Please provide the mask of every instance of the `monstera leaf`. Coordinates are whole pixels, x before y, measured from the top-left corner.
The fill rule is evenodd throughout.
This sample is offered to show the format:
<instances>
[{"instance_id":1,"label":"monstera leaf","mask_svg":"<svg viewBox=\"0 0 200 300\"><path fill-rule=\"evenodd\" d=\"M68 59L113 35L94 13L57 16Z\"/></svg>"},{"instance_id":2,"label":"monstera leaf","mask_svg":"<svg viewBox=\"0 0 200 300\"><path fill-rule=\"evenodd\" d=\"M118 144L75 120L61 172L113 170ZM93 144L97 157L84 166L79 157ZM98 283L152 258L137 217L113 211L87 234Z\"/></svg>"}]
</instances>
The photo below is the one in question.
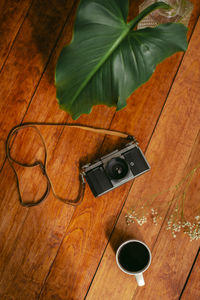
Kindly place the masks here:
<instances>
[{"instance_id":1,"label":"monstera leaf","mask_svg":"<svg viewBox=\"0 0 200 300\"><path fill-rule=\"evenodd\" d=\"M57 97L61 108L71 114L75 120L83 113L89 113L94 105L101 104L105 104L109 106L116 106L118 110L126 106L126 100L131 94L136 89L148 80L154 71L157 64L177 51L185 51L187 47L187 43L186 34L187 30L184 25L170 23L160 25L154 28L147 28L140 30L133 30L140 20L153 10L159 8L169 9L169 6L161 2L156 3L147 8L132 21L127 24L128 6L128 0L82 0L79 6L75 23L73 40L70 44L63 48L57 63L56 72L56 81Z\"/></svg>"}]
</instances>

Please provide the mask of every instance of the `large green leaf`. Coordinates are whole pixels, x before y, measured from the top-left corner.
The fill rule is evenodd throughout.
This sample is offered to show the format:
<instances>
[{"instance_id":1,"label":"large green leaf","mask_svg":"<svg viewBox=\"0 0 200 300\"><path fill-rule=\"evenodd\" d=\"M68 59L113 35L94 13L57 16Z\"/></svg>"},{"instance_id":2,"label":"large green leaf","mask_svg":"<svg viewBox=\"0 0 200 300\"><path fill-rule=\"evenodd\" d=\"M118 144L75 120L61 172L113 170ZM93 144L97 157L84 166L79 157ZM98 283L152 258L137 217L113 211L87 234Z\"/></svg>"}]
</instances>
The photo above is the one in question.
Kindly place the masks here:
<instances>
[{"instance_id":1,"label":"large green leaf","mask_svg":"<svg viewBox=\"0 0 200 300\"><path fill-rule=\"evenodd\" d=\"M141 19L153 10L157 8L170 8L164 3L156 3L150 6L134 19L127 24L128 6L128 0L82 0L78 8L74 31L74 35L71 44L64 47L57 62L56 73L56 79L57 97L61 108L70 113L75 120L82 114L90 112L92 107L97 104L105 104L109 106L116 106L118 110L126 106L126 100L135 89L148 80L154 71L157 64L169 56L178 51L185 51L187 47L187 42L186 35L187 29L184 25L171 23L160 25L155 28L147 28L140 30L134 30L134 28Z\"/></svg>"}]
</instances>

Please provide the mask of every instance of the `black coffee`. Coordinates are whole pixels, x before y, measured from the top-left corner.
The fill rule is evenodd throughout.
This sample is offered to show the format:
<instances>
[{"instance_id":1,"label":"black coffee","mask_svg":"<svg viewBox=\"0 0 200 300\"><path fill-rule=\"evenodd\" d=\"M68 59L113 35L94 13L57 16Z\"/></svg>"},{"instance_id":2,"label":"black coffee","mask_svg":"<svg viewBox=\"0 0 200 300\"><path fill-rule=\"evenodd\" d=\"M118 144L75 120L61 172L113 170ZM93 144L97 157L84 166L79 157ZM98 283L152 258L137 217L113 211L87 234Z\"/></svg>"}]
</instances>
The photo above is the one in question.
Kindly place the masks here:
<instances>
[{"instance_id":1,"label":"black coffee","mask_svg":"<svg viewBox=\"0 0 200 300\"><path fill-rule=\"evenodd\" d=\"M133 241L126 244L121 248L118 256L118 260L120 264L126 271L133 272L137 272L143 270L147 265L150 259L150 257L148 249L142 244L138 242Z\"/></svg>"}]
</instances>

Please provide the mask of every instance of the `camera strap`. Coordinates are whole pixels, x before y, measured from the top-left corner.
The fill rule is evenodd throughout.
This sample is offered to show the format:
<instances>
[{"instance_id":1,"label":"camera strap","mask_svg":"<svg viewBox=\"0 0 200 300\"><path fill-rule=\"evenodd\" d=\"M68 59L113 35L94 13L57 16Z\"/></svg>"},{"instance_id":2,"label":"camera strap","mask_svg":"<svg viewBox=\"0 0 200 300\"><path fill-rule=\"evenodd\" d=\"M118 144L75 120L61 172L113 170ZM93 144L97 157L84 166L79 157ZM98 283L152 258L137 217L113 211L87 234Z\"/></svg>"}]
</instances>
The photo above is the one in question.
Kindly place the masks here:
<instances>
[{"instance_id":1,"label":"camera strap","mask_svg":"<svg viewBox=\"0 0 200 300\"><path fill-rule=\"evenodd\" d=\"M39 204L45 200L49 194L51 189L54 197L63 202L70 205L75 206L79 205L82 201L84 196L85 188L85 181L84 174L80 169L79 175L80 183L78 195L75 200L69 200L61 197L56 194L52 183L47 171L47 148L44 139L37 126L59 126L75 128L91 131L95 133L110 135L127 139L135 142L135 137L122 132L110 130L75 124L67 123L49 123L31 122L28 123L24 123L16 126L11 129L7 137L6 144L6 156L8 159L9 163L13 170L16 178L17 188L19 199L20 204L25 207L30 207L35 206ZM14 136L18 132L23 129L30 127L34 129L37 134L41 139L44 150L44 161L37 160L33 163L29 164L20 162L15 159L11 157L10 151L11 147L11 142ZM36 201L28 201L24 202L22 198L20 188L18 176L14 164L27 168L31 168L39 166L46 180L46 189L40 199Z\"/></svg>"}]
</instances>

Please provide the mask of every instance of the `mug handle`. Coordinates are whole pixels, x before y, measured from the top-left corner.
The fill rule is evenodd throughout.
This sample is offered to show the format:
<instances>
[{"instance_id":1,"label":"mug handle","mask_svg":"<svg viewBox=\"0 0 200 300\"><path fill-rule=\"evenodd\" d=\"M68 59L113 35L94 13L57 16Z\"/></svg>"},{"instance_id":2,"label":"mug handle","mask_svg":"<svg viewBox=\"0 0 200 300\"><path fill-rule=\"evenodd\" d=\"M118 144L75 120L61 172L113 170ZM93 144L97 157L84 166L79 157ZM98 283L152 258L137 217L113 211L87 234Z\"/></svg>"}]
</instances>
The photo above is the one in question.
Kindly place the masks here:
<instances>
[{"instance_id":1,"label":"mug handle","mask_svg":"<svg viewBox=\"0 0 200 300\"><path fill-rule=\"evenodd\" d=\"M143 276L143 273L138 273L140 274L135 274L136 279L138 286L144 286L145 284Z\"/></svg>"}]
</instances>

